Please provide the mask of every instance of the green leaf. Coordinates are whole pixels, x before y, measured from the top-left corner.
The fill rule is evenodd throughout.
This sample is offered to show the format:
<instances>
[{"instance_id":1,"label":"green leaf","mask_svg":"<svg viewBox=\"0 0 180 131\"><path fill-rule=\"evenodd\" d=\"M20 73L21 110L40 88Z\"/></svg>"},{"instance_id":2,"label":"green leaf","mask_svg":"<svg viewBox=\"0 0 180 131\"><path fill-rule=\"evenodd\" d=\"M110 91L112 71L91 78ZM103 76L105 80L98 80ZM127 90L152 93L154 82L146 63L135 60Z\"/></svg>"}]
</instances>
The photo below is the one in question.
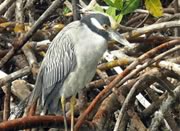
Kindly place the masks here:
<instances>
[{"instance_id":1,"label":"green leaf","mask_svg":"<svg viewBox=\"0 0 180 131\"><path fill-rule=\"evenodd\" d=\"M114 7L118 8L116 9L122 10L123 6L123 0L114 0Z\"/></svg>"},{"instance_id":2,"label":"green leaf","mask_svg":"<svg viewBox=\"0 0 180 131\"><path fill-rule=\"evenodd\" d=\"M70 12L71 11L68 7L64 7L63 9L63 13L64 15Z\"/></svg>"},{"instance_id":3,"label":"green leaf","mask_svg":"<svg viewBox=\"0 0 180 131\"><path fill-rule=\"evenodd\" d=\"M118 23L120 23L123 17L123 14L120 14L116 16L115 19L117 22Z\"/></svg>"},{"instance_id":4,"label":"green leaf","mask_svg":"<svg viewBox=\"0 0 180 131\"><path fill-rule=\"evenodd\" d=\"M111 16L115 19L116 13L116 9L117 8L113 7L110 6L106 11L107 14Z\"/></svg>"},{"instance_id":5,"label":"green leaf","mask_svg":"<svg viewBox=\"0 0 180 131\"><path fill-rule=\"evenodd\" d=\"M122 12L123 15L125 15L132 12L136 9L137 9L140 3L140 0L126 0L123 7Z\"/></svg>"},{"instance_id":6,"label":"green leaf","mask_svg":"<svg viewBox=\"0 0 180 131\"><path fill-rule=\"evenodd\" d=\"M162 16L163 14L163 8L161 4L160 0L145 0L145 4L146 8L153 16L158 17Z\"/></svg>"},{"instance_id":7,"label":"green leaf","mask_svg":"<svg viewBox=\"0 0 180 131\"><path fill-rule=\"evenodd\" d=\"M110 6L114 7L114 2L111 0L104 0L105 3Z\"/></svg>"},{"instance_id":8,"label":"green leaf","mask_svg":"<svg viewBox=\"0 0 180 131\"><path fill-rule=\"evenodd\" d=\"M103 8L98 4L96 3L94 7L92 8L95 10L100 12L104 12Z\"/></svg>"},{"instance_id":9,"label":"green leaf","mask_svg":"<svg viewBox=\"0 0 180 131\"><path fill-rule=\"evenodd\" d=\"M104 0L107 5L113 7L117 8L117 9L121 10L123 6L123 0Z\"/></svg>"}]
</instances>

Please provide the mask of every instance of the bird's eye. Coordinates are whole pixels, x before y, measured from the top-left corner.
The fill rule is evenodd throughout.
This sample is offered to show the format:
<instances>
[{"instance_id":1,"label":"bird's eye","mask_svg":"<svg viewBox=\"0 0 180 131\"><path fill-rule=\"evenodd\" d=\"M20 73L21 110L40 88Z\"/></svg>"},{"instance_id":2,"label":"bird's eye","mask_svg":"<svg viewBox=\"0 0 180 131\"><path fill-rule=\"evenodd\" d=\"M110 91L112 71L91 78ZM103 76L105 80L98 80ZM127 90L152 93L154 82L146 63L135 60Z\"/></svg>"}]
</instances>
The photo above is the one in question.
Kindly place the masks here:
<instances>
[{"instance_id":1,"label":"bird's eye","mask_svg":"<svg viewBox=\"0 0 180 131\"><path fill-rule=\"evenodd\" d=\"M109 26L106 24L104 24L103 27L104 29L108 29Z\"/></svg>"}]
</instances>

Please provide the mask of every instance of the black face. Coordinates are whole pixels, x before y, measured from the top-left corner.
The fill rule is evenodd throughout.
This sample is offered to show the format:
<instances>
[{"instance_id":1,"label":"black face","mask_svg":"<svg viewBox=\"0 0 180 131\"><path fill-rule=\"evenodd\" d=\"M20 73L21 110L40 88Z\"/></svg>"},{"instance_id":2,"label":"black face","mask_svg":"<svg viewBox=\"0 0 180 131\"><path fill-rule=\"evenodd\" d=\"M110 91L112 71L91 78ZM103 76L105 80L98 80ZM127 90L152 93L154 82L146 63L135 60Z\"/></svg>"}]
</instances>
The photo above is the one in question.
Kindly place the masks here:
<instances>
[{"instance_id":1,"label":"black face","mask_svg":"<svg viewBox=\"0 0 180 131\"><path fill-rule=\"evenodd\" d=\"M81 19L81 22L86 24L92 31L102 36L106 39L108 39L108 37L109 37L107 32L105 30L98 28L92 23L92 18L98 21L98 22L101 26L106 25L108 25L110 28L111 24L109 19L110 18L102 14L98 13L96 14L89 14L85 16Z\"/></svg>"},{"instance_id":2,"label":"black face","mask_svg":"<svg viewBox=\"0 0 180 131\"><path fill-rule=\"evenodd\" d=\"M106 25L110 26L111 24L109 19L110 18L102 14L98 13L96 14L90 14L85 16L80 20L83 22L87 24L87 23L92 24L91 22L91 18L95 18L101 25L107 24Z\"/></svg>"}]
</instances>

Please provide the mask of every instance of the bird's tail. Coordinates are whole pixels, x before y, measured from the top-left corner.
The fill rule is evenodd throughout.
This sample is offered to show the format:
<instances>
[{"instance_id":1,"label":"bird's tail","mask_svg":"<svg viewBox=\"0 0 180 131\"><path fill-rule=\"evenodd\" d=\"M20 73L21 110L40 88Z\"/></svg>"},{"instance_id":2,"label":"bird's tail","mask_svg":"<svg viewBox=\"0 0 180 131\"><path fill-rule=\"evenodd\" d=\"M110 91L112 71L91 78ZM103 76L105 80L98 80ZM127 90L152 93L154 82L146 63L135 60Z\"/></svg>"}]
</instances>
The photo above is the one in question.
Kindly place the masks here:
<instances>
[{"instance_id":1,"label":"bird's tail","mask_svg":"<svg viewBox=\"0 0 180 131\"><path fill-rule=\"evenodd\" d=\"M41 89L42 91L41 87L42 89L41 85L42 77L41 78L42 74L43 73L39 73L35 84L35 87L32 92L28 97L23 100L16 106L11 110L9 120L10 120L20 117L24 112L25 108L31 105L35 102L36 102L36 101L41 95Z\"/></svg>"},{"instance_id":2,"label":"bird's tail","mask_svg":"<svg viewBox=\"0 0 180 131\"><path fill-rule=\"evenodd\" d=\"M29 105L31 105L36 102L39 97L41 96L42 90L42 72L40 71L37 77L36 84L35 82L35 87L32 92L29 99L28 104Z\"/></svg>"}]
</instances>

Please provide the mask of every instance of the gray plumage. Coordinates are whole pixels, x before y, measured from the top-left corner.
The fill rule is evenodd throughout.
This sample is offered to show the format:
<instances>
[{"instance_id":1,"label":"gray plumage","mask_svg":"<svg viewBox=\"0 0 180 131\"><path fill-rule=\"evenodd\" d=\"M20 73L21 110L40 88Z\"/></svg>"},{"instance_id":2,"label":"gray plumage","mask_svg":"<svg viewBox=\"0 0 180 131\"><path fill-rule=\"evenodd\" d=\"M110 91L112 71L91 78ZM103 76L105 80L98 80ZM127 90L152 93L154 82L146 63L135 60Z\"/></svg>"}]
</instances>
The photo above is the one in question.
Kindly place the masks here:
<instances>
[{"instance_id":1,"label":"gray plumage","mask_svg":"<svg viewBox=\"0 0 180 131\"><path fill-rule=\"evenodd\" d=\"M51 44L41 65L38 77L35 85L35 89L31 96L30 103L34 102L39 96L41 105L45 111L48 109L50 110L48 111L53 113L57 112L59 108L58 104L62 95L67 98L75 94L87 84L93 77L99 60L107 48L107 40L101 36L89 29L87 25L78 21L76 21L66 26L54 39Z\"/></svg>"},{"instance_id":2,"label":"gray plumage","mask_svg":"<svg viewBox=\"0 0 180 131\"><path fill-rule=\"evenodd\" d=\"M69 24L55 37L50 46L41 65L39 73L35 85L35 89L34 89L30 98L29 105L39 98L40 98L40 105L45 113L48 109L48 113L58 113L59 109L60 102L60 98L67 98L77 94L78 91L85 87L86 84L91 81L91 80L95 74L96 69L98 62L107 48L108 44L107 44L109 40L114 40L125 45L130 44L122 37L116 32L109 27L116 27L115 21L114 21L109 17L105 15L101 14L91 14L84 17L79 21L76 21Z\"/></svg>"}]
</instances>

